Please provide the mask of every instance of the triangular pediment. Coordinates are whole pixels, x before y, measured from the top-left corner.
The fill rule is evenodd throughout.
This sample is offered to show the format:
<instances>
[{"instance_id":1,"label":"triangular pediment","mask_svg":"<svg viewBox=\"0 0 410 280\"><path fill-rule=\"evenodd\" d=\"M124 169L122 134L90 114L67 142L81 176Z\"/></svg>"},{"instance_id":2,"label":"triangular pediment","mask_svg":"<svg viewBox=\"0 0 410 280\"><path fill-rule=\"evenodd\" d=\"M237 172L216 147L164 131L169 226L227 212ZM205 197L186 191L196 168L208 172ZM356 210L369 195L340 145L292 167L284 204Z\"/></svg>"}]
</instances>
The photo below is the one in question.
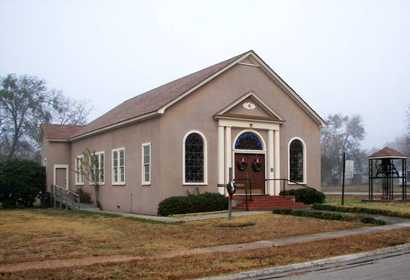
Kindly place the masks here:
<instances>
[{"instance_id":1,"label":"triangular pediment","mask_svg":"<svg viewBox=\"0 0 410 280\"><path fill-rule=\"evenodd\" d=\"M227 106L215 115L218 118L225 117L229 118L246 119L264 120L268 121L283 122L283 119L271 108L264 103L258 96L253 93L248 93Z\"/></svg>"}]
</instances>

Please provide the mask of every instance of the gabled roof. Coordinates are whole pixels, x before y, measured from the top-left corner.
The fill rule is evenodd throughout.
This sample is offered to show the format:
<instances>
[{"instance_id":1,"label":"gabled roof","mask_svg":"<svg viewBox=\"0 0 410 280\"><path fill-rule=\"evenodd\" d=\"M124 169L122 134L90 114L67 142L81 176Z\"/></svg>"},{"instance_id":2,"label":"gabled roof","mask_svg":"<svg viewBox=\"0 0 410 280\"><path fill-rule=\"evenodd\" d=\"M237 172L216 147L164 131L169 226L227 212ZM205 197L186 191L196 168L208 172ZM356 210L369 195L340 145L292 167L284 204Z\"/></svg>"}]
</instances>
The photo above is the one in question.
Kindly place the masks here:
<instances>
[{"instance_id":1,"label":"gabled roof","mask_svg":"<svg viewBox=\"0 0 410 280\"><path fill-rule=\"evenodd\" d=\"M259 107L261 109L268 115L270 121L275 121L280 123L284 123L284 119L277 113L271 108L263 102L263 100L254 93L250 92L242 96L227 106L225 107L216 114L215 114L214 118L217 119L228 117L246 118L248 116L237 116L230 114L229 115L230 111L243 102L249 100L251 100L256 103Z\"/></svg>"},{"instance_id":2,"label":"gabled roof","mask_svg":"<svg viewBox=\"0 0 410 280\"><path fill-rule=\"evenodd\" d=\"M273 78L287 94L311 116L319 126L325 126L325 122L299 95L276 74L254 51L251 50L201 70L173 81L130 99L127 100L71 135L71 139L74 140L107 130L136 121L154 117L165 113L166 109L168 108L232 67L233 66L250 56L256 59L262 66L263 70Z\"/></svg>"},{"instance_id":3,"label":"gabled roof","mask_svg":"<svg viewBox=\"0 0 410 280\"><path fill-rule=\"evenodd\" d=\"M389 147L384 147L384 148L372 154L367 158L372 159L378 159L389 158L404 159L408 158L405 155L398 151Z\"/></svg>"},{"instance_id":4,"label":"gabled roof","mask_svg":"<svg viewBox=\"0 0 410 280\"><path fill-rule=\"evenodd\" d=\"M42 137L44 137L50 140L60 140L64 141L69 140L70 137L75 134L83 128L85 126L79 125L70 125L48 124L43 124L42 123L41 128Z\"/></svg>"}]
</instances>

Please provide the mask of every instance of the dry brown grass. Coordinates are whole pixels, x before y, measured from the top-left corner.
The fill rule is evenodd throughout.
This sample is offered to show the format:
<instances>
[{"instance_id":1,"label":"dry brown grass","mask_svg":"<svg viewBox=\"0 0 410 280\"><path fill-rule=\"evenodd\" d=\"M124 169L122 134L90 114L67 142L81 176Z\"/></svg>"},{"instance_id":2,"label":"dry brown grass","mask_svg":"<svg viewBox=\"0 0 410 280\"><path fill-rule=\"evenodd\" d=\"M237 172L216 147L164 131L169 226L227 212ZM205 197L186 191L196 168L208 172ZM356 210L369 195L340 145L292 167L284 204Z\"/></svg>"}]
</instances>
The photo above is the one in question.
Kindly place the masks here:
<instances>
[{"instance_id":1,"label":"dry brown grass","mask_svg":"<svg viewBox=\"0 0 410 280\"><path fill-rule=\"evenodd\" d=\"M121 254L139 256L151 256L173 250L180 250L217 245L248 242L266 239L272 239L290 236L353 228L363 225L346 222L329 221L306 218L265 214L236 218L235 221L241 223L256 222L255 226L241 227L218 227L217 225L224 222L224 219L217 219L193 222L173 225L144 222L127 218L107 216L58 210L16 210L16 211L0 211L0 264L53 259L63 259L90 256L117 255Z\"/></svg>"},{"instance_id":2,"label":"dry brown grass","mask_svg":"<svg viewBox=\"0 0 410 280\"><path fill-rule=\"evenodd\" d=\"M362 201L363 197L355 197L349 196L345 198L345 207L359 207L363 208L376 209L387 210L396 212L400 213L404 215L410 215L410 202L403 202L399 200L390 202L370 202ZM341 196L332 196L326 198L326 203L333 205L341 206Z\"/></svg>"},{"instance_id":3,"label":"dry brown grass","mask_svg":"<svg viewBox=\"0 0 410 280\"><path fill-rule=\"evenodd\" d=\"M97 265L90 267L82 267L74 269L63 269L51 271L41 271L18 273L6 273L0 274L0 278L14 280L30 279L47 280L57 279L68 280L91 279L188 279L231 272L237 272L262 267L282 265L333 256L360 252L410 242L410 229L397 230L369 235L356 236L323 241L318 241L294 245L238 253L212 254L200 255L167 259L153 259L119 264L105 265Z\"/></svg>"}]
</instances>

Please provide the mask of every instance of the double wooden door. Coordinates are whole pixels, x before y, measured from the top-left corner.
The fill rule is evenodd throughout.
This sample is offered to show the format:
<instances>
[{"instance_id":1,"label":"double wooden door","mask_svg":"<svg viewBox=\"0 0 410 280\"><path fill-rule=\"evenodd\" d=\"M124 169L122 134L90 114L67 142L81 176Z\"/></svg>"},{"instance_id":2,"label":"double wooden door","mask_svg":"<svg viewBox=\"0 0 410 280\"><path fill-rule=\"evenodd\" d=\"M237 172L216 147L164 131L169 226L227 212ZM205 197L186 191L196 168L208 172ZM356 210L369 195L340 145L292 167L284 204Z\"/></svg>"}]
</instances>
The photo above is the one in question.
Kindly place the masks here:
<instances>
[{"instance_id":1,"label":"double wooden door","mask_svg":"<svg viewBox=\"0 0 410 280\"><path fill-rule=\"evenodd\" d=\"M265 154L255 154L235 153L235 180L237 184L237 194L244 194L248 183L250 181L250 185L252 194L265 194Z\"/></svg>"}]
</instances>

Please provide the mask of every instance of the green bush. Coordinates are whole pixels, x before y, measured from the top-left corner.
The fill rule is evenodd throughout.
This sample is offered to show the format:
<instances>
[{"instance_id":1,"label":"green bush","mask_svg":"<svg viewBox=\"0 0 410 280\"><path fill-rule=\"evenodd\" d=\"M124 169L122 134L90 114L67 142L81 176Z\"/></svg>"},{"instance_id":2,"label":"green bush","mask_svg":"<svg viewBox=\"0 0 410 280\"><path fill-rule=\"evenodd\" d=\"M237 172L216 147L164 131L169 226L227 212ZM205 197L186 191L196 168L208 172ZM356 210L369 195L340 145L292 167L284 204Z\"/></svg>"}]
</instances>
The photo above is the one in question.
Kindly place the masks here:
<instances>
[{"instance_id":1,"label":"green bush","mask_svg":"<svg viewBox=\"0 0 410 280\"><path fill-rule=\"evenodd\" d=\"M314 189L306 188L302 189L299 189L283 191L279 195L284 195L295 196L295 199L297 202L301 202L305 204L323 203L325 200L325 195L321 192Z\"/></svg>"},{"instance_id":2,"label":"green bush","mask_svg":"<svg viewBox=\"0 0 410 280\"><path fill-rule=\"evenodd\" d=\"M10 160L6 161L0 162L0 201L3 208L28 207L32 207L35 200L39 193L45 191L46 183L45 168L35 161L23 160Z\"/></svg>"},{"instance_id":3,"label":"green bush","mask_svg":"<svg viewBox=\"0 0 410 280\"><path fill-rule=\"evenodd\" d=\"M289 215L303 217L310 217L314 218L330 220L349 221L358 221L362 223L368 224L381 225L385 225L384 221L372 217L362 216L333 212L327 212L315 211L300 209L274 209L272 214Z\"/></svg>"},{"instance_id":4,"label":"green bush","mask_svg":"<svg viewBox=\"0 0 410 280\"><path fill-rule=\"evenodd\" d=\"M410 218L410 214L393 211L384 209L380 209L361 207L350 207L332 205L324 204L315 204L311 207L318 210L335 211L340 212L361 213L369 214L374 215L379 215L397 217Z\"/></svg>"},{"instance_id":5,"label":"green bush","mask_svg":"<svg viewBox=\"0 0 410 280\"><path fill-rule=\"evenodd\" d=\"M203 193L201 194L189 194L186 196L176 196L168 198L160 202L158 209L158 214L162 216L167 216L175 214L180 214L201 212L205 212L225 210L228 208L228 201L226 197L218 193Z\"/></svg>"}]
</instances>

